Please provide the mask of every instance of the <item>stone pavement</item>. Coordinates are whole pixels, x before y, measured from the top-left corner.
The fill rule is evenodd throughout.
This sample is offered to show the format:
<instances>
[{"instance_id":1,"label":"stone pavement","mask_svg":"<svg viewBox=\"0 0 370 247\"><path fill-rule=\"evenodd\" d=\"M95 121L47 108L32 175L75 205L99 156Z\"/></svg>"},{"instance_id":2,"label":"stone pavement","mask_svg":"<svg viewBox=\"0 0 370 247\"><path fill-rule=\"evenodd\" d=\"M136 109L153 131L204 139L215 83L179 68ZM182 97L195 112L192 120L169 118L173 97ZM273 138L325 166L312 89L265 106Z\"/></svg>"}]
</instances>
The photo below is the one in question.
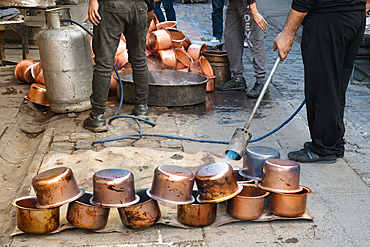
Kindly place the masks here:
<instances>
[{"instance_id":1,"label":"stone pavement","mask_svg":"<svg viewBox=\"0 0 370 247\"><path fill-rule=\"evenodd\" d=\"M214 228L209 227L189 229L183 229L160 225L156 225L144 230L123 235L119 233L99 234L80 229L67 230L57 234L43 235L20 235L12 238L8 237L15 225L15 210L10 204L11 200L17 197L27 195L30 190L32 177L36 174L45 155L60 153L76 154L89 150L99 151L107 147L119 147L130 146L172 151L176 150L193 154L202 150L223 153L227 146L220 144L211 144L149 137L138 140L123 140L104 143L92 146L91 142L98 139L139 132L135 121L124 119L114 120L106 133L95 134L82 128L82 122L89 112L65 114L54 114L44 107L37 106L23 99L30 86L19 82L12 76L0 77L0 120L1 155L0 206L0 244L6 246L165 246L282 246L293 244L297 246L368 246L370 238L370 217L368 213L370 208L370 164L368 160L370 149L370 124L370 90L364 85L350 85L348 89L345 117L346 130L346 149L345 156L334 164L301 164L301 184L307 186L314 191L308 197L307 207L315 221L238 222ZM255 99L248 99L243 92L221 92L215 91L207 94L206 104L184 107L149 107L150 119L156 123L155 128L142 123L144 133L153 133L195 138L228 141L236 127L244 126L255 103ZM303 67L300 51L299 42L295 42L287 60L280 64L274 77L269 96L265 97L250 128L254 138L259 137L278 126L290 116L303 100ZM289 151L301 148L303 143L309 140L305 108L285 127L266 139L249 145L261 145L276 148L284 159ZM263 0L263 14L270 25L265 33L265 47L268 59L268 71L270 71L278 54L272 51L273 40L283 26L290 8L291 0ZM211 39L211 2L204 4L175 4L180 27L188 22L193 24L200 34L207 40ZM253 84L252 56L246 48L243 59L245 67L245 77L249 84ZM112 94L108 103L107 118L113 116L118 106L117 98ZM119 114L130 114L133 105L125 104ZM35 60L39 59L36 50L31 50L31 58ZM299 41L299 34L295 40Z\"/></svg>"}]
</instances>

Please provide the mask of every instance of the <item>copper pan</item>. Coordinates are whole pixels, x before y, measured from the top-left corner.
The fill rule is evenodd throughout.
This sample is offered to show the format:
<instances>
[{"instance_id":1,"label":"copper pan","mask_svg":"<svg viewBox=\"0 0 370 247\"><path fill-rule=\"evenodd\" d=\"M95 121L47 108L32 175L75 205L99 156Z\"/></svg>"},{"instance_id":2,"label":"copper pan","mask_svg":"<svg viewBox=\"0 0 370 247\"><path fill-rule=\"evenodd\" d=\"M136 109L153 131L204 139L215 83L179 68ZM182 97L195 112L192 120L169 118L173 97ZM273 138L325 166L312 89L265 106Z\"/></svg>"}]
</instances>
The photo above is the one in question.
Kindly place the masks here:
<instances>
[{"instance_id":1,"label":"copper pan","mask_svg":"<svg viewBox=\"0 0 370 247\"><path fill-rule=\"evenodd\" d=\"M156 223L160 219L161 215L160 209L157 201L149 197L146 193L146 189L142 189L135 192L140 196L140 200L137 204L126 207L118 208L119 213L122 223L127 227L131 229L138 229L147 227L152 225Z\"/></svg>"},{"instance_id":2,"label":"copper pan","mask_svg":"<svg viewBox=\"0 0 370 247\"><path fill-rule=\"evenodd\" d=\"M159 50L158 53L162 61L165 66L165 67L172 68L176 68L177 64L176 56L174 51L171 47L170 49L163 50Z\"/></svg>"},{"instance_id":3,"label":"copper pan","mask_svg":"<svg viewBox=\"0 0 370 247\"><path fill-rule=\"evenodd\" d=\"M182 44L185 50L189 49L188 48L192 43L192 42L189 37L186 37Z\"/></svg>"},{"instance_id":4,"label":"copper pan","mask_svg":"<svg viewBox=\"0 0 370 247\"><path fill-rule=\"evenodd\" d=\"M302 216L305 212L307 199L307 195L311 193L312 191L309 187L301 186L303 187L302 191L295 193L271 193L270 212L276 215L286 217L297 217Z\"/></svg>"},{"instance_id":5,"label":"copper pan","mask_svg":"<svg viewBox=\"0 0 370 247\"><path fill-rule=\"evenodd\" d=\"M182 64L186 67L190 66L191 62L193 61L189 54L185 51L183 49L175 48L175 51L176 59Z\"/></svg>"},{"instance_id":6,"label":"copper pan","mask_svg":"<svg viewBox=\"0 0 370 247\"><path fill-rule=\"evenodd\" d=\"M189 71L195 73L204 75L203 71L201 67L200 60L198 59L199 60L192 61L189 66Z\"/></svg>"},{"instance_id":7,"label":"copper pan","mask_svg":"<svg viewBox=\"0 0 370 247\"><path fill-rule=\"evenodd\" d=\"M165 22L161 22L157 24L156 23L156 27L158 30L163 29L172 28L176 28L176 26L177 22L175 21L163 21Z\"/></svg>"},{"instance_id":8,"label":"copper pan","mask_svg":"<svg viewBox=\"0 0 370 247\"><path fill-rule=\"evenodd\" d=\"M215 222L216 218L217 210L217 203L204 203L200 204L200 203L196 201L192 204L180 205L177 206L177 218L179 222L185 225L197 227L210 225ZM192 194L195 198L198 196L199 192L195 189Z\"/></svg>"},{"instance_id":9,"label":"copper pan","mask_svg":"<svg viewBox=\"0 0 370 247\"><path fill-rule=\"evenodd\" d=\"M27 96L25 96L26 99L36 104L37 104L45 106L49 106L50 101L49 101L47 97L45 85L41 84L33 83L30 88L29 92Z\"/></svg>"},{"instance_id":10,"label":"copper pan","mask_svg":"<svg viewBox=\"0 0 370 247\"><path fill-rule=\"evenodd\" d=\"M247 220L251 220L259 218L263 214L265 197L269 195L269 192L259 188L254 184L243 184L243 189L238 195L227 201L227 213L235 218Z\"/></svg>"},{"instance_id":11,"label":"copper pan","mask_svg":"<svg viewBox=\"0 0 370 247\"><path fill-rule=\"evenodd\" d=\"M43 172L35 176L32 180L32 185L37 197L38 201L37 208L51 208L59 206L75 200L82 196L84 190L80 190L74 177L73 173L71 169L66 167L58 167Z\"/></svg>"},{"instance_id":12,"label":"copper pan","mask_svg":"<svg viewBox=\"0 0 370 247\"><path fill-rule=\"evenodd\" d=\"M201 45L197 44L192 44L188 47L187 51L190 56L191 56L194 61L198 60L200 57L201 52L203 52L207 51L207 46L204 44Z\"/></svg>"},{"instance_id":13,"label":"copper pan","mask_svg":"<svg viewBox=\"0 0 370 247\"><path fill-rule=\"evenodd\" d=\"M90 202L91 197L93 196L92 192L85 192L84 195L75 201L69 203L68 207L67 216L67 221L77 227L86 229L97 230L102 229L106 226L108 219L110 208L104 208L92 205Z\"/></svg>"},{"instance_id":14,"label":"copper pan","mask_svg":"<svg viewBox=\"0 0 370 247\"><path fill-rule=\"evenodd\" d=\"M28 233L41 234L45 233L52 232L58 229L59 225L60 212L60 208L56 207L47 209L37 209L36 205L38 201L36 196L26 196L24 197L18 198L12 201L12 205L16 207L17 227L21 230Z\"/></svg>"},{"instance_id":15,"label":"copper pan","mask_svg":"<svg viewBox=\"0 0 370 247\"><path fill-rule=\"evenodd\" d=\"M155 51L169 49L171 46L172 42L171 37L169 33L166 29L162 29L160 30L154 31L150 33L149 38L149 46Z\"/></svg>"},{"instance_id":16,"label":"copper pan","mask_svg":"<svg viewBox=\"0 0 370 247\"><path fill-rule=\"evenodd\" d=\"M14 71L15 77L19 80L28 83L33 83L34 79L31 73L32 67L35 63L31 60L28 59L24 59L17 64Z\"/></svg>"},{"instance_id":17,"label":"copper pan","mask_svg":"<svg viewBox=\"0 0 370 247\"><path fill-rule=\"evenodd\" d=\"M179 30L175 28L167 28L167 30L170 34L172 42L172 47L175 48L181 48L183 44L183 41L185 41L186 37L184 33Z\"/></svg>"}]
</instances>

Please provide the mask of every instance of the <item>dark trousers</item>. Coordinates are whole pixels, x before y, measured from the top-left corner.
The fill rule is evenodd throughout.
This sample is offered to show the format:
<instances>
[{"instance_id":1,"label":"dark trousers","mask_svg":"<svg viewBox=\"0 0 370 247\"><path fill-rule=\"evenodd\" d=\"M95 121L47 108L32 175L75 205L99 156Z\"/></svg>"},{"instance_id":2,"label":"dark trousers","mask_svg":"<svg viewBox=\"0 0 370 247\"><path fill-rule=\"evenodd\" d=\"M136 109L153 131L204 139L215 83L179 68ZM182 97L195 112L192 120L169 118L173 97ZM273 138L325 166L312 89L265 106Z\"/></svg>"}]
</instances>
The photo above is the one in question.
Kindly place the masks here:
<instances>
[{"instance_id":1,"label":"dark trousers","mask_svg":"<svg viewBox=\"0 0 370 247\"><path fill-rule=\"evenodd\" d=\"M223 23L223 11L225 0L212 0L212 10L213 8L212 15L212 26L213 36L219 39L222 39L223 33L223 28L224 30Z\"/></svg>"},{"instance_id":2,"label":"dark trousers","mask_svg":"<svg viewBox=\"0 0 370 247\"><path fill-rule=\"evenodd\" d=\"M165 12L167 20L168 21L176 21L176 14L173 5L173 0L163 0L155 2L154 13L155 14L159 22L163 22L166 21L166 20L161 9L161 3L163 3L163 5Z\"/></svg>"},{"instance_id":3,"label":"dark trousers","mask_svg":"<svg viewBox=\"0 0 370 247\"><path fill-rule=\"evenodd\" d=\"M135 84L135 104L146 104L148 96L148 69L145 51L147 27L147 6L144 0L130 1L132 0L121 0L117 1L99 1L99 13L101 17L100 24L93 29L93 51L95 55L95 62L92 86L93 86L93 92L90 98L92 106L93 115L104 114L105 110L105 102L107 101L114 57L122 32L126 38L128 53L128 59L131 64L133 72L133 80Z\"/></svg>"},{"instance_id":4,"label":"dark trousers","mask_svg":"<svg viewBox=\"0 0 370 247\"><path fill-rule=\"evenodd\" d=\"M344 138L345 128L343 120L344 116L345 99L345 95L356 56L360 45L362 41L365 25L365 10L361 11L355 11L324 13L309 13L304 20L304 27L302 37L301 47L305 73L305 95L309 128L312 141L312 150L320 155L339 154L344 153Z\"/></svg>"}]
</instances>

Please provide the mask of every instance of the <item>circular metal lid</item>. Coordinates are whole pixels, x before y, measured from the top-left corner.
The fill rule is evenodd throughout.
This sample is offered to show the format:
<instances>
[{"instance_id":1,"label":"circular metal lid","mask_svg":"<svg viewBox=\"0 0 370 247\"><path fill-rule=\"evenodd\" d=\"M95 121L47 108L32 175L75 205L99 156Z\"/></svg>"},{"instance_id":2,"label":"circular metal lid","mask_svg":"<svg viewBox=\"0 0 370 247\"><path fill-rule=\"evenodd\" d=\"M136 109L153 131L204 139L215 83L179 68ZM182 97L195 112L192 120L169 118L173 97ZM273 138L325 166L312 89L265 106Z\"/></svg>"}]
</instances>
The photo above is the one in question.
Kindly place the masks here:
<instances>
[{"instance_id":1,"label":"circular metal lid","mask_svg":"<svg viewBox=\"0 0 370 247\"><path fill-rule=\"evenodd\" d=\"M118 181L122 179L123 180L128 178L132 175L131 172L128 171L123 169L106 169L97 172L94 174L95 176L105 180L113 180Z\"/></svg>"},{"instance_id":2,"label":"circular metal lid","mask_svg":"<svg viewBox=\"0 0 370 247\"><path fill-rule=\"evenodd\" d=\"M279 156L280 158L280 154L277 150L270 147L262 146L251 146L253 147L248 147L246 150L245 155L255 156L265 158L263 157L269 158L272 156Z\"/></svg>"}]
</instances>

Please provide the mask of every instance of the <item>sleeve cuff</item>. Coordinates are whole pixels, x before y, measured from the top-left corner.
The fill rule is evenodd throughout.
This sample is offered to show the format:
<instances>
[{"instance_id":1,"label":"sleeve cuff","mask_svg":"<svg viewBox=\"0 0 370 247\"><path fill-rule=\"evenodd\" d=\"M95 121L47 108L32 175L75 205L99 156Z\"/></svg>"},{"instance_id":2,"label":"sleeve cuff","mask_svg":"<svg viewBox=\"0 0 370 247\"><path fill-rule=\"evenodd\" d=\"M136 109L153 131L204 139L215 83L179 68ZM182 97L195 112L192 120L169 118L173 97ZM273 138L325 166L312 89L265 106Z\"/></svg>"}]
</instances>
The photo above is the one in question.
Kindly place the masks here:
<instances>
[{"instance_id":1,"label":"sleeve cuff","mask_svg":"<svg viewBox=\"0 0 370 247\"><path fill-rule=\"evenodd\" d=\"M251 0L253 1L248 1L248 5L251 5L257 1L255 0Z\"/></svg>"},{"instance_id":2,"label":"sleeve cuff","mask_svg":"<svg viewBox=\"0 0 370 247\"><path fill-rule=\"evenodd\" d=\"M310 8L303 6L298 4L293 1L292 4L292 9L298 12L305 13L309 12L310 10Z\"/></svg>"}]
</instances>

